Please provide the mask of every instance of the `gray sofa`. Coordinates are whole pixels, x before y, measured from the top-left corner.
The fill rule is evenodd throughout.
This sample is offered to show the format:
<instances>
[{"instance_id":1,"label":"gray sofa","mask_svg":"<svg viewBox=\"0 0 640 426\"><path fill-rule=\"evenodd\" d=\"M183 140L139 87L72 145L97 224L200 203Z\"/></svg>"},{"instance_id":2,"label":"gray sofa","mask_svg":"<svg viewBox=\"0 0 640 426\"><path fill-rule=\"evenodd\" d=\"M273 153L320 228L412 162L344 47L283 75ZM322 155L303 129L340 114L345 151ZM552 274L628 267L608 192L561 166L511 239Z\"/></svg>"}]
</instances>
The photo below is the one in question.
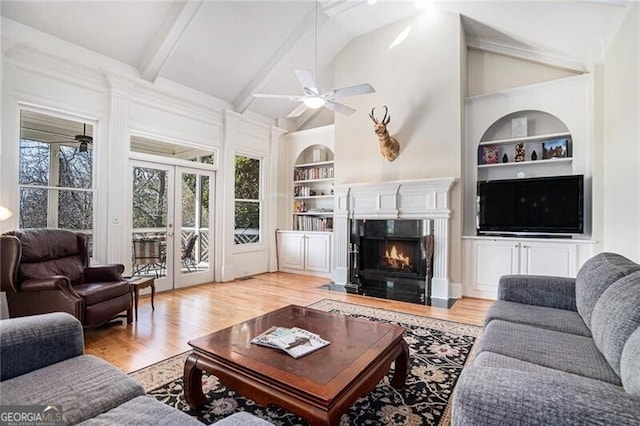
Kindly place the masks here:
<instances>
[{"instance_id":1,"label":"gray sofa","mask_svg":"<svg viewBox=\"0 0 640 426\"><path fill-rule=\"evenodd\" d=\"M63 424L104 425L129 424L134 425L201 425L199 421L146 395L141 385L113 366L96 357L84 354L84 338L82 324L68 313L51 313L0 321L0 405L62 405ZM217 425L231 426L238 425L264 425L271 424L245 413L238 413L219 421Z\"/></svg>"},{"instance_id":2,"label":"gray sofa","mask_svg":"<svg viewBox=\"0 0 640 426\"><path fill-rule=\"evenodd\" d=\"M640 425L640 265L614 253L601 253L586 262L575 278L506 275L500 279L498 299L488 312L482 337L472 365L465 367L454 390L452 420L453 426L474 425L583 425L588 424L611 425Z\"/></svg>"}]
</instances>

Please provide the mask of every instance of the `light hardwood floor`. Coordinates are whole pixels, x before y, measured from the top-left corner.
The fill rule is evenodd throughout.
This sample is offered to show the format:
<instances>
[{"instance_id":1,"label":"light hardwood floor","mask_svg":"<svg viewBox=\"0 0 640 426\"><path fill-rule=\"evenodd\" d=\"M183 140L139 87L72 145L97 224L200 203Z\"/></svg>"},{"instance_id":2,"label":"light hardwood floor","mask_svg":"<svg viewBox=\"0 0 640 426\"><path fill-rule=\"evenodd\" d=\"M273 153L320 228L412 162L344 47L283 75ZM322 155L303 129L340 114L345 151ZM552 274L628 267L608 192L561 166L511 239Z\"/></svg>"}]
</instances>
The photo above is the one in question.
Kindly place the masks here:
<instances>
[{"instance_id":1,"label":"light hardwood floor","mask_svg":"<svg viewBox=\"0 0 640 426\"><path fill-rule=\"evenodd\" d=\"M190 349L187 341L290 304L305 306L324 299L332 299L471 324L481 325L491 301L478 299L464 298L457 301L451 309L444 309L415 304L354 295L318 288L329 281L325 278L321 278L278 272L254 276L249 279L223 283L210 283L179 290L156 294L154 301L155 311L151 310L150 297L141 297L138 311L138 320L132 324L111 324L85 332L86 353L92 354L104 359L126 372L131 372Z\"/></svg>"}]
</instances>

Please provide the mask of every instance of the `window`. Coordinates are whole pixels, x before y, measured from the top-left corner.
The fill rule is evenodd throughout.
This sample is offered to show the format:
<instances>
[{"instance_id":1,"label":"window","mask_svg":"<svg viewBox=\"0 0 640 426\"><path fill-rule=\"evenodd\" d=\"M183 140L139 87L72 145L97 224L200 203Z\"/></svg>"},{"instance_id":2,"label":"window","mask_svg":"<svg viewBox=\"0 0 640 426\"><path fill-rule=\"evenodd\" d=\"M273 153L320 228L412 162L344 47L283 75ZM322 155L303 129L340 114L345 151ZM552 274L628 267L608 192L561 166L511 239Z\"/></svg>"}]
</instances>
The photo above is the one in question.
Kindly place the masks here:
<instances>
[{"instance_id":1,"label":"window","mask_svg":"<svg viewBox=\"0 0 640 426\"><path fill-rule=\"evenodd\" d=\"M62 228L89 234L90 246L93 229L93 151L91 143L82 148L74 138L74 134L84 134L83 123L60 119L29 111L21 111L21 135L19 151L19 181L20 201L19 228Z\"/></svg>"},{"instance_id":2,"label":"window","mask_svg":"<svg viewBox=\"0 0 640 426\"><path fill-rule=\"evenodd\" d=\"M234 238L235 244L244 244L261 242L260 230L261 196L260 180L261 174L261 160L241 155L236 155L235 160L235 233Z\"/></svg>"}]
</instances>

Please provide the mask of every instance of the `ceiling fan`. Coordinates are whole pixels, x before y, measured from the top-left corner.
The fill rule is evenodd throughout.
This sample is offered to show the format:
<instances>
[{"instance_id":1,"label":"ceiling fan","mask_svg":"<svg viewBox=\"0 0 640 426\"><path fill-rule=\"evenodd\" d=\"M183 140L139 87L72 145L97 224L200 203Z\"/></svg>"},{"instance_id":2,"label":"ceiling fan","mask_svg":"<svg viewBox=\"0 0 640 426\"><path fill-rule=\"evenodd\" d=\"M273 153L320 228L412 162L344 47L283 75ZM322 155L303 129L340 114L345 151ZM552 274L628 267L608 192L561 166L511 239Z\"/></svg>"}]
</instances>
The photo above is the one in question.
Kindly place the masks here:
<instances>
[{"instance_id":1,"label":"ceiling fan","mask_svg":"<svg viewBox=\"0 0 640 426\"><path fill-rule=\"evenodd\" d=\"M356 111L355 109L336 101L337 100L345 97L366 94L375 92L375 90L370 84L366 83L332 90L322 93L316 81L318 34L318 0L316 0L315 5L314 51L314 73L304 70L296 70L295 74L303 89L304 95L283 95L254 93L253 96L257 98L264 98L285 99L302 103L287 115L287 119L300 116L308 109L316 109L322 107L328 108L345 115L350 115Z\"/></svg>"},{"instance_id":2,"label":"ceiling fan","mask_svg":"<svg viewBox=\"0 0 640 426\"><path fill-rule=\"evenodd\" d=\"M74 136L74 139L79 142L79 152L87 152L88 150L88 145L93 143L93 137L89 135L86 135L86 123L84 123L83 126L83 133L84 134L80 135L79 134Z\"/></svg>"},{"instance_id":3,"label":"ceiling fan","mask_svg":"<svg viewBox=\"0 0 640 426\"><path fill-rule=\"evenodd\" d=\"M86 134L86 123L83 123L83 134L76 134L73 138L69 136L59 133L43 130L23 127L22 130L26 130L34 132L43 133L59 136L63 137L68 139L64 141L59 141L47 142L50 143L66 143L71 140L77 141L79 143L78 150L80 152L87 152L89 144L93 144L93 137Z\"/></svg>"}]
</instances>

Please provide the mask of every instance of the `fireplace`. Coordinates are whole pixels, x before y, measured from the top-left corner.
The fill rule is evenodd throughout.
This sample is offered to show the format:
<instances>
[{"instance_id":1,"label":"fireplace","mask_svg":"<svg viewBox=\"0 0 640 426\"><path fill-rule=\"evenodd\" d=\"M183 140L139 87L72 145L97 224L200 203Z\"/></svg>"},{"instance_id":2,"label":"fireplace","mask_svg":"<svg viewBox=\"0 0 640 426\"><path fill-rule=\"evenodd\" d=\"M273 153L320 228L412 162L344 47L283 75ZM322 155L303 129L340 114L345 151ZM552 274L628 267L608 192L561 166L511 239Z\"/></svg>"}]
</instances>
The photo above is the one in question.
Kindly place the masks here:
<instances>
[{"instance_id":1,"label":"fireplace","mask_svg":"<svg viewBox=\"0 0 640 426\"><path fill-rule=\"evenodd\" d=\"M433 225L431 220L380 220L360 219L350 221L350 250L349 281L346 285L347 291L358 294L423 304L430 304L433 255L434 251Z\"/></svg>"}]
</instances>

